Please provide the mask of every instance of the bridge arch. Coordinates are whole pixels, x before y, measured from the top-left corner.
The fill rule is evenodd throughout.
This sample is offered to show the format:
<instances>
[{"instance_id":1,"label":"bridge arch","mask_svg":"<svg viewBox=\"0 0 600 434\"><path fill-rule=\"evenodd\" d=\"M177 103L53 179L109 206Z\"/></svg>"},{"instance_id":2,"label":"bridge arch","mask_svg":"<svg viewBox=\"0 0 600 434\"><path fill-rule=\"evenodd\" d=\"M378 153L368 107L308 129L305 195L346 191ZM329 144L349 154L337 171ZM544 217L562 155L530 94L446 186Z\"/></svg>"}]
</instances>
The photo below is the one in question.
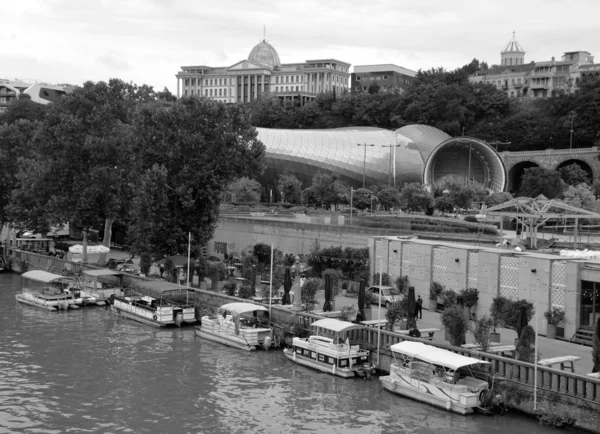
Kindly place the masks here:
<instances>
[{"instance_id":1,"label":"bridge arch","mask_svg":"<svg viewBox=\"0 0 600 434\"><path fill-rule=\"evenodd\" d=\"M587 174L589 181L590 185L593 179L593 170L591 166L586 162L582 160L578 159L569 159L560 163L556 168L556 170L575 164L581 168Z\"/></svg>"},{"instance_id":2,"label":"bridge arch","mask_svg":"<svg viewBox=\"0 0 600 434\"><path fill-rule=\"evenodd\" d=\"M537 163L530 161L522 161L517 163L511 167L508 173L508 192L514 195L518 194L521 186L522 177L526 169L534 167L540 167Z\"/></svg>"}]
</instances>

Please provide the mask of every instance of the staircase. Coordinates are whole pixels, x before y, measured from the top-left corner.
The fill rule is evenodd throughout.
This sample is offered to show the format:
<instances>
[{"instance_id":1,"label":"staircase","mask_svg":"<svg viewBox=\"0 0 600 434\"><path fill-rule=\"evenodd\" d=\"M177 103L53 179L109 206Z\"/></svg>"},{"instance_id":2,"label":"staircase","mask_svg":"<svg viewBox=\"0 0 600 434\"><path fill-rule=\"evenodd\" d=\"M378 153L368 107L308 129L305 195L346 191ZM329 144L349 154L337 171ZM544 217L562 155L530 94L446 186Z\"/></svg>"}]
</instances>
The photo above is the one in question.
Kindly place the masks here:
<instances>
[{"instance_id":1,"label":"staircase","mask_svg":"<svg viewBox=\"0 0 600 434\"><path fill-rule=\"evenodd\" d=\"M584 327L580 327L569 341L569 342L589 346L593 346L593 338L594 332L592 328Z\"/></svg>"}]
</instances>

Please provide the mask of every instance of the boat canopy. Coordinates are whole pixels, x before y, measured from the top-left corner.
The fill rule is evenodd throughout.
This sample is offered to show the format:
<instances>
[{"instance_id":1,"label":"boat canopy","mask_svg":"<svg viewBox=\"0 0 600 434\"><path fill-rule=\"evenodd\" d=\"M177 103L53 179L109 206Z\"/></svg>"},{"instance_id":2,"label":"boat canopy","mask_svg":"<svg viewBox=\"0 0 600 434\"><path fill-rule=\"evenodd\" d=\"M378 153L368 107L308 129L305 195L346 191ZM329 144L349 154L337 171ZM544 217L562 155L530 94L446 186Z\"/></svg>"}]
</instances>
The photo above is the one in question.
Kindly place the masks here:
<instances>
[{"instance_id":1,"label":"boat canopy","mask_svg":"<svg viewBox=\"0 0 600 434\"><path fill-rule=\"evenodd\" d=\"M39 282L48 283L58 280L65 279L72 280L67 277L62 275L59 275L40 270L33 270L24 273L20 276L24 279L27 279Z\"/></svg>"},{"instance_id":2,"label":"boat canopy","mask_svg":"<svg viewBox=\"0 0 600 434\"><path fill-rule=\"evenodd\" d=\"M317 327L327 329L336 332L341 332L347 330L353 329L362 328L363 326L349 322L330 318L318 320L311 324L311 327Z\"/></svg>"},{"instance_id":3,"label":"boat canopy","mask_svg":"<svg viewBox=\"0 0 600 434\"><path fill-rule=\"evenodd\" d=\"M227 311L232 313L232 315L237 315L249 312L258 311L268 311L268 309L263 306L251 303L239 302L235 302L233 303L229 303L221 306L220 309Z\"/></svg>"},{"instance_id":4,"label":"boat canopy","mask_svg":"<svg viewBox=\"0 0 600 434\"><path fill-rule=\"evenodd\" d=\"M393 345L389 348L394 352L399 353L433 364L446 367L451 369L456 370L462 367L482 363L488 363L488 362L473 358L460 355L450 351L421 343L422 342L404 341Z\"/></svg>"},{"instance_id":5,"label":"boat canopy","mask_svg":"<svg viewBox=\"0 0 600 434\"><path fill-rule=\"evenodd\" d=\"M158 297L162 295L167 292L171 292L188 290L193 291L191 288L182 287L176 284L168 282L160 281L144 281L139 283L134 289L137 291L146 293L151 296Z\"/></svg>"},{"instance_id":6,"label":"boat canopy","mask_svg":"<svg viewBox=\"0 0 600 434\"><path fill-rule=\"evenodd\" d=\"M87 245L86 248L87 254L99 254L106 253L110 252L110 248L107 247L103 245ZM73 245L69 247L69 252L82 254L83 252L83 245L79 244L75 245Z\"/></svg>"},{"instance_id":7,"label":"boat canopy","mask_svg":"<svg viewBox=\"0 0 600 434\"><path fill-rule=\"evenodd\" d=\"M119 276L123 274L122 272L117 271L107 268L103 269L82 270L84 274L91 277L108 276Z\"/></svg>"}]
</instances>

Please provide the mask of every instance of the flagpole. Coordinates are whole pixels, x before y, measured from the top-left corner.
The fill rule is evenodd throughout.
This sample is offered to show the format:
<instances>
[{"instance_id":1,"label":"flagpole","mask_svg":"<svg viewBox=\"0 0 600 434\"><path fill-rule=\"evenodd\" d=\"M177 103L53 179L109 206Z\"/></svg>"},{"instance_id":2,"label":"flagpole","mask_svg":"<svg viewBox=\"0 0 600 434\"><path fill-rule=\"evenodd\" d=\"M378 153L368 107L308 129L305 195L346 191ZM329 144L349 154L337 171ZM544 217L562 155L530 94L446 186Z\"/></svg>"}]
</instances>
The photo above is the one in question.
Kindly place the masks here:
<instances>
[{"instance_id":1,"label":"flagpole","mask_svg":"<svg viewBox=\"0 0 600 434\"><path fill-rule=\"evenodd\" d=\"M271 321L271 315L272 295L273 275L273 264L274 248L272 243L271 246L271 261L270 265L271 267L270 272L270 276L269 297L269 321Z\"/></svg>"},{"instance_id":2,"label":"flagpole","mask_svg":"<svg viewBox=\"0 0 600 434\"><path fill-rule=\"evenodd\" d=\"M537 376L538 370L537 368L538 366L538 313L536 308L535 317L535 344L534 349L535 347L534 358L534 401L533 405L534 411L537 411L537 380L538 374ZM539 278L538 280L538 290L539 288Z\"/></svg>"},{"instance_id":3,"label":"flagpole","mask_svg":"<svg viewBox=\"0 0 600 434\"><path fill-rule=\"evenodd\" d=\"M381 321L381 289L382 283L383 261L383 256L380 263L380 268L379 291L378 289L379 295L378 317L378 321L377 330L378 330L377 337L377 363L378 367L381 367L380 362L380 343Z\"/></svg>"},{"instance_id":4,"label":"flagpole","mask_svg":"<svg viewBox=\"0 0 600 434\"><path fill-rule=\"evenodd\" d=\"M190 266L191 243L191 232L189 232L188 235L188 252L187 269L186 282L186 286L189 287Z\"/></svg>"}]
</instances>

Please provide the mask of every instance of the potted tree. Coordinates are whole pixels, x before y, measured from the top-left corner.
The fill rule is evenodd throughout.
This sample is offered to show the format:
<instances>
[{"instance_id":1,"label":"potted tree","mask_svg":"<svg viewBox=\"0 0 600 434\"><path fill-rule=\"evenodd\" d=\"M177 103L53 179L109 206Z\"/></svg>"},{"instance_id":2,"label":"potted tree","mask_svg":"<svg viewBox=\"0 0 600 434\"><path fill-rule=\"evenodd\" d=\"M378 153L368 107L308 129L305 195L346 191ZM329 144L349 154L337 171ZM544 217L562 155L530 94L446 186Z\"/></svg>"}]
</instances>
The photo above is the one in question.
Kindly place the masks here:
<instances>
[{"instance_id":1,"label":"potted tree","mask_svg":"<svg viewBox=\"0 0 600 434\"><path fill-rule=\"evenodd\" d=\"M395 283L397 291L401 294L405 294L408 290L409 282L408 276L404 275L406 276L401 276L396 279Z\"/></svg>"},{"instance_id":2,"label":"potted tree","mask_svg":"<svg viewBox=\"0 0 600 434\"><path fill-rule=\"evenodd\" d=\"M441 295L444 290L444 286L441 283L437 282L432 282L430 287L429 306L429 311L434 312L437 310L438 297Z\"/></svg>"},{"instance_id":3,"label":"potted tree","mask_svg":"<svg viewBox=\"0 0 600 434\"><path fill-rule=\"evenodd\" d=\"M474 336L475 343L479 345L482 352L487 352L490 346L491 340L491 334L493 327L493 322L491 318L484 314L475 324L472 331Z\"/></svg>"},{"instance_id":4,"label":"potted tree","mask_svg":"<svg viewBox=\"0 0 600 434\"><path fill-rule=\"evenodd\" d=\"M490 315L492 320L493 330L490 334L490 342L500 343L500 335L497 331L497 327L503 322L505 308L508 301L505 297L499 296L494 298L490 310Z\"/></svg>"},{"instance_id":5,"label":"potted tree","mask_svg":"<svg viewBox=\"0 0 600 434\"><path fill-rule=\"evenodd\" d=\"M467 312L468 319L476 319L475 310L478 300L478 292L477 288L468 288L460 291L460 295L464 308Z\"/></svg>"},{"instance_id":6,"label":"potted tree","mask_svg":"<svg viewBox=\"0 0 600 434\"><path fill-rule=\"evenodd\" d=\"M546 337L550 339L556 339L556 331L557 327L565 318L565 313L564 309L557 307L551 307L553 308L543 313L547 321L547 328Z\"/></svg>"},{"instance_id":7,"label":"potted tree","mask_svg":"<svg viewBox=\"0 0 600 434\"><path fill-rule=\"evenodd\" d=\"M458 299L458 295L454 290L448 289L444 289L441 294L438 298L438 305L443 305L445 311L446 307L447 308L457 304Z\"/></svg>"},{"instance_id":8,"label":"potted tree","mask_svg":"<svg viewBox=\"0 0 600 434\"><path fill-rule=\"evenodd\" d=\"M406 330L407 323L405 319L407 315L407 307L406 309L407 302L405 302L406 298L401 301L392 302L390 306L386 312L386 318L388 327L390 331L394 331L396 324L399 330Z\"/></svg>"},{"instance_id":9,"label":"potted tree","mask_svg":"<svg viewBox=\"0 0 600 434\"><path fill-rule=\"evenodd\" d=\"M445 308L441 318L441 321L446 331L447 339L451 345L460 346L466 343L466 333L468 329L468 322L465 317L460 306L456 305L452 305L452 306Z\"/></svg>"}]
</instances>

